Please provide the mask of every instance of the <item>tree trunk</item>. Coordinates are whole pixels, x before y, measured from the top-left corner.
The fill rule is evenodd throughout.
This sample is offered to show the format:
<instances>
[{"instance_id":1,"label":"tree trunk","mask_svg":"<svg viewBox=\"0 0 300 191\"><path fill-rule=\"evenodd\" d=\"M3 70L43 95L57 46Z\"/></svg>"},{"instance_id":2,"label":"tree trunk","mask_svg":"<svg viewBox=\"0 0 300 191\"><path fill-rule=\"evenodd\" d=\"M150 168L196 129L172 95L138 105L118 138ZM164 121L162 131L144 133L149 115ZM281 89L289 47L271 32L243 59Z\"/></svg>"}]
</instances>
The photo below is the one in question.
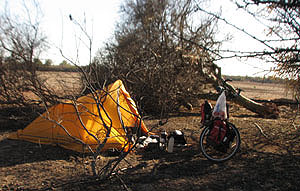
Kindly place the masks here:
<instances>
[{"instance_id":1,"label":"tree trunk","mask_svg":"<svg viewBox=\"0 0 300 191\"><path fill-rule=\"evenodd\" d=\"M226 82L223 78L221 74L221 68L215 64L213 63L209 63L211 64L210 73L206 75L207 77L207 81L211 83L216 87L222 84L222 86L226 86L226 88L232 93L236 95L233 99L234 102L251 111L258 114L260 116L266 118L271 118L275 119L279 117L279 111L276 105L277 104L271 103L264 104L258 103L240 94L238 94L236 88L232 85Z\"/></svg>"},{"instance_id":2,"label":"tree trunk","mask_svg":"<svg viewBox=\"0 0 300 191\"><path fill-rule=\"evenodd\" d=\"M240 94L241 95L236 95L236 97L232 100L236 103L253 112L265 118L273 118L275 119L279 117L279 111L276 105L277 104L271 103L264 104L258 103L256 102ZM226 86L231 89L231 90L236 91L235 88L231 85L227 83L226 82Z\"/></svg>"}]
</instances>

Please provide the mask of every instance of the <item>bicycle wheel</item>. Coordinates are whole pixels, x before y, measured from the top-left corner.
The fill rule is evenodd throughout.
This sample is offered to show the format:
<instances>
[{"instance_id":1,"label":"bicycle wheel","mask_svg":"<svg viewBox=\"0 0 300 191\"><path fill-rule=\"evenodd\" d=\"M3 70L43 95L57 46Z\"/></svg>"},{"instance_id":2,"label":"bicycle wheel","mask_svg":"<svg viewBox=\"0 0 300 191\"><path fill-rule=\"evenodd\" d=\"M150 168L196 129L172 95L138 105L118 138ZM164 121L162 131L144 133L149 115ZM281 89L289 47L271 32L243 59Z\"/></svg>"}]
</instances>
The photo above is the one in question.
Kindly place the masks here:
<instances>
[{"instance_id":1,"label":"bicycle wheel","mask_svg":"<svg viewBox=\"0 0 300 191\"><path fill-rule=\"evenodd\" d=\"M206 158L212 161L217 162L222 162L227 160L234 156L236 154L240 147L241 142L240 139L240 135L238 129L231 123L227 122L231 131L233 135L232 139L226 147L227 147L224 151L224 149L221 150L215 147L217 146L212 144L208 141L208 136L211 128L208 126L204 127L203 131L201 132L200 139L200 147L201 151Z\"/></svg>"}]
</instances>

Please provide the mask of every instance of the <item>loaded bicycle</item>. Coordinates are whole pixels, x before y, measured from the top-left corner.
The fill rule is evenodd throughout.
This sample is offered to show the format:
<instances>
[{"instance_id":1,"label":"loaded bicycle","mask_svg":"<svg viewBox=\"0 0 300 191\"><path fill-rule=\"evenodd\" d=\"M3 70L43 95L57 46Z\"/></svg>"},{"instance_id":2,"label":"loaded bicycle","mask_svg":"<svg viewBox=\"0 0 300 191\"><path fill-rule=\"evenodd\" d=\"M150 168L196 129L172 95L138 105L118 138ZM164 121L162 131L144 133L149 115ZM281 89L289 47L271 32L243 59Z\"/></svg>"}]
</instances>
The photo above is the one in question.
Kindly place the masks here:
<instances>
[{"instance_id":1,"label":"loaded bicycle","mask_svg":"<svg viewBox=\"0 0 300 191\"><path fill-rule=\"evenodd\" d=\"M202 105L202 113L201 128L203 128L200 137L200 147L201 151L206 158L212 161L217 162L222 162L227 160L231 158L236 154L240 147L241 142L240 135L239 131L233 123L229 122L229 106L226 102L226 98L233 98L239 95L242 89L231 90L225 82L232 81L228 79L222 81L222 85L217 88L219 95L215 106L213 108L207 100Z\"/></svg>"}]
</instances>

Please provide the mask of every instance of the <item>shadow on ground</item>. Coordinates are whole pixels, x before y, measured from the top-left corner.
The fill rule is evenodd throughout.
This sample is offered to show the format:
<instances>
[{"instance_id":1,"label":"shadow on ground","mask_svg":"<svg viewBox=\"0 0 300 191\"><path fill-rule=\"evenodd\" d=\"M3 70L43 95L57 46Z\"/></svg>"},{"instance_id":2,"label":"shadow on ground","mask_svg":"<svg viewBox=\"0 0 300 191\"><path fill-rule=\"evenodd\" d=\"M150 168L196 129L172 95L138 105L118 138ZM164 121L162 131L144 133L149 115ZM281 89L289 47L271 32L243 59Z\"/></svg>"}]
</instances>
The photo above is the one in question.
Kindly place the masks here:
<instances>
[{"instance_id":1,"label":"shadow on ground","mask_svg":"<svg viewBox=\"0 0 300 191\"><path fill-rule=\"evenodd\" d=\"M67 150L57 146L45 145L41 145L25 141L13 140L9 139L5 139L1 141L0 142L0 167L4 167L13 166L19 164L31 163L49 160L67 160L72 156L78 156L81 154L68 150Z\"/></svg>"},{"instance_id":2,"label":"shadow on ground","mask_svg":"<svg viewBox=\"0 0 300 191\"><path fill-rule=\"evenodd\" d=\"M173 153L157 152L146 152L140 153L137 157L139 164L125 171L113 176L110 180L91 183L70 184L58 188L62 190L84 190L83 188L91 190L96 190L100 188L103 190L128 190L137 191L141 190L146 191L157 190L155 191L170 190L174 191L189 190L207 190L211 191L238 190L298 190L298 184L300 168L300 155L293 155L287 154L283 155L256 151L254 150L248 150L238 153L233 159L223 163L213 163L204 158L199 152L197 147L184 148Z\"/></svg>"},{"instance_id":3,"label":"shadow on ground","mask_svg":"<svg viewBox=\"0 0 300 191\"><path fill-rule=\"evenodd\" d=\"M254 150L240 153L231 160L224 163L216 164L209 161L202 157L195 148L190 150L181 151L178 153L167 154L160 156L156 156L157 161L145 172L134 172L123 176L126 185L134 190L144 190L142 191L152 190L223 190L298 190L298 184L300 168L300 156L287 154L283 155L260 152ZM145 161L153 160L154 157L143 155L140 160Z\"/></svg>"}]
</instances>

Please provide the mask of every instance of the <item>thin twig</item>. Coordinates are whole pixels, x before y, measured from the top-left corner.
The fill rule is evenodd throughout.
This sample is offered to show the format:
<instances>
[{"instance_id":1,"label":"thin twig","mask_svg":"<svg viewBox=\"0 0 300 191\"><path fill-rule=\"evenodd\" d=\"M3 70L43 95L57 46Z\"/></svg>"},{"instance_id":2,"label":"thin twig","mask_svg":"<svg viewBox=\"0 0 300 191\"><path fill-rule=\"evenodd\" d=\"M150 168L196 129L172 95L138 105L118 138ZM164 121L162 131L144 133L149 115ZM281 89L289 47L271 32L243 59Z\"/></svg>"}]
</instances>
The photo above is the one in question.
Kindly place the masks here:
<instances>
[{"instance_id":1,"label":"thin twig","mask_svg":"<svg viewBox=\"0 0 300 191\"><path fill-rule=\"evenodd\" d=\"M253 124L256 126L256 127L260 132L266 139L270 139L263 131L261 127L256 123Z\"/></svg>"},{"instance_id":2,"label":"thin twig","mask_svg":"<svg viewBox=\"0 0 300 191\"><path fill-rule=\"evenodd\" d=\"M132 189L127 186L123 180L118 174L117 172L116 174L115 174L118 179L119 179L121 183L125 190L126 189L128 191L132 191Z\"/></svg>"},{"instance_id":3,"label":"thin twig","mask_svg":"<svg viewBox=\"0 0 300 191\"><path fill-rule=\"evenodd\" d=\"M295 130L297 130L297 128L294 123L295 123L295 121L298 115L300 108L299 109L300 104L298 99L296 99L297 103L297 110L294 117L293 117L291 122L291 126L294 127Z\"/></svg>"}]
</instances>

